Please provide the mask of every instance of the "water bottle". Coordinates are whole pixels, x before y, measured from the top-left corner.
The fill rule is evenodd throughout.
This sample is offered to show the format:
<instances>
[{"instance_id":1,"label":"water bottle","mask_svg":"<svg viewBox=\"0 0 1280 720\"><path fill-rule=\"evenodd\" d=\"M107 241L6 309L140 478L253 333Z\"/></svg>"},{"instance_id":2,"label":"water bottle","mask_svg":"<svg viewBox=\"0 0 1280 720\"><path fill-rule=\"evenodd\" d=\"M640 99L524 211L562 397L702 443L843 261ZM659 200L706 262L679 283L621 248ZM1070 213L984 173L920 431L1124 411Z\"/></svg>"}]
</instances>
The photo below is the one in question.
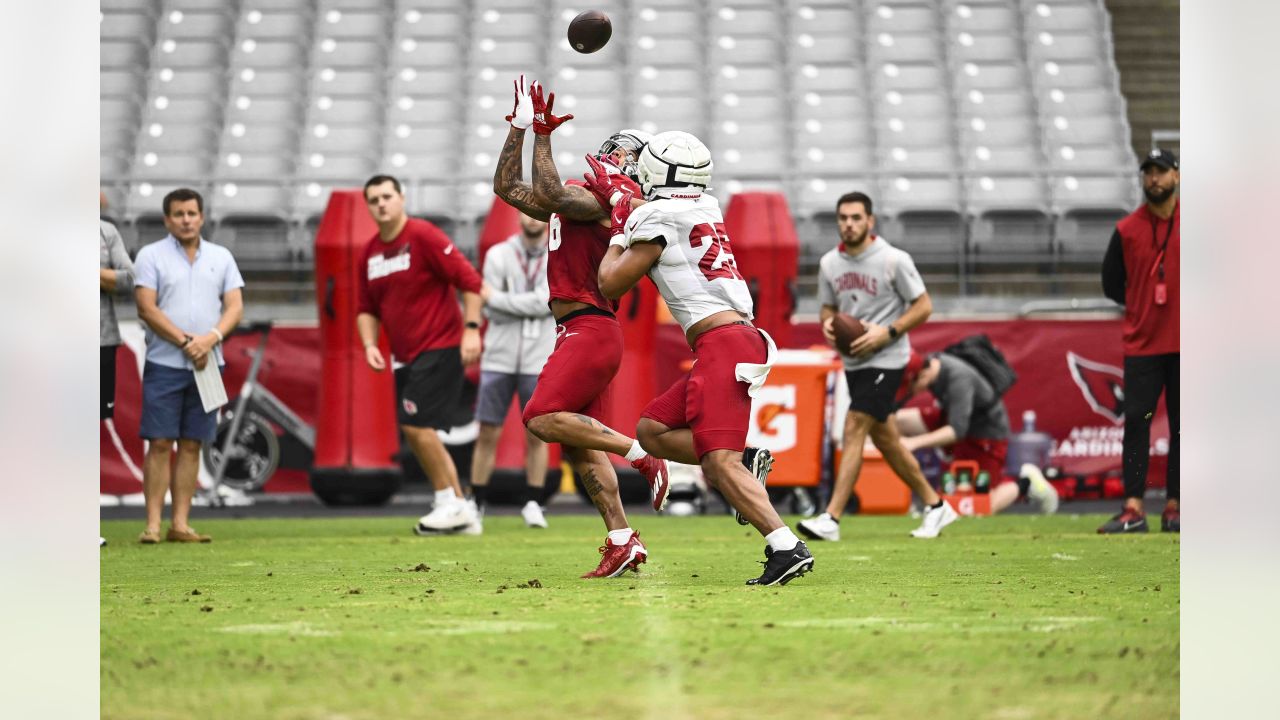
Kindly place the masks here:
<instances>
[{"instance_id":1,"label":"water bottle","mask_svg":"<svg viewBox=\"0 0 1280 720\"><path fill-rule=\"evenodd\" d=\"M988 493L990 488L990 474L985 470L983 470L978 473L975 485L976 493Z\"/></svg>"},{"instance_id":2,"label":"water bottle","mask_svg":"<svg viewBox=\"0 0 1280 720\"><path fill-rule=\"evenodd\" d=\"M1023 412L1022 420L1023 424L1022 431L1014 435L1010 439L1005 471L1009 476L1018 477L1022 464L1031 463L1040 469L1048 466L1050 453L1054 440L1048 435L1036 430L1036 412L1029 409Z\"/></svg>"},{"instance_id":3,"label":"water bottle","mask_svg":"<svg viewBox=\"0 0 1280 720\"><path fill-rule=\"evenodd\" d=\"M948 470L943 472L941 477L942 491L943 495L950 495L955 493L956 487L956 480L954 474Z\"/></svg>"}]
</instances>

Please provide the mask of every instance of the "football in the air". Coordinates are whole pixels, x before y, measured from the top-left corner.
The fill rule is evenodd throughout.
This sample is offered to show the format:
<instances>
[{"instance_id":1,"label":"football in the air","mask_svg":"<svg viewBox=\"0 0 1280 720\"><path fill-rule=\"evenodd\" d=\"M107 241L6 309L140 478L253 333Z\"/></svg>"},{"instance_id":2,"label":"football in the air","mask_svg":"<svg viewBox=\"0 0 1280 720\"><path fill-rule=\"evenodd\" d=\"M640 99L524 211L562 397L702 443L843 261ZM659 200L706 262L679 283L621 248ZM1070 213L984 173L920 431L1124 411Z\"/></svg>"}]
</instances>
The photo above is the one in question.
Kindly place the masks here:
<instances>
[{"instance_id":1,"label":"football in the air","mask_svg":"<svg viewBox=\"0 0 1280 720\"><path fill-rule=\"evenodd\" d=\"M850 344L864 333L866 329L862 322L858 319L846 314L838 313L833 317L832 327L836 340L837 351L847 355Z\"/></svg>"},{"instance_id":2,"label":"football in the air","mask_svg":"<svg viewBox=\"0 0 1280 720\"><path fill-rule=\"evenodd\" d=\"M580 53L587 54L596 52L605 46L611 38L612 28L610 20L604 12L597 10L588 10L576 16L569 24L567 33L568 39L573 49Z\"/></svg>"}]
</instances>

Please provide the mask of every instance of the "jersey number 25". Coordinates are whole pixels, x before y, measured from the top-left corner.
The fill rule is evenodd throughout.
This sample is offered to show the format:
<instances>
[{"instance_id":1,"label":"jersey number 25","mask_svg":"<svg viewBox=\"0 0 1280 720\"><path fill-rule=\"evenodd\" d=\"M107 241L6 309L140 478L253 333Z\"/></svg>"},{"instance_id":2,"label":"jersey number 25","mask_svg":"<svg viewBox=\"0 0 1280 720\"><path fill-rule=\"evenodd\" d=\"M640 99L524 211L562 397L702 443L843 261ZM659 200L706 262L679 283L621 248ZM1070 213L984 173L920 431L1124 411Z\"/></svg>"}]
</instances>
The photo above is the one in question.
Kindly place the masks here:
<instances>
[{"instance_id":1,"label":"jersey number 25","mask_svg":"<svg viewBox=\"0 0 1280 720\"><path fill-rule=\"evenodd\" d=\"M692 248L704 248L703 254L699 262L699 269L709 282L721 278L743 280L736 266L728 235L722 223L709 224L703 223L693 227L689 237Z\"/></svg>"}]
</instances>

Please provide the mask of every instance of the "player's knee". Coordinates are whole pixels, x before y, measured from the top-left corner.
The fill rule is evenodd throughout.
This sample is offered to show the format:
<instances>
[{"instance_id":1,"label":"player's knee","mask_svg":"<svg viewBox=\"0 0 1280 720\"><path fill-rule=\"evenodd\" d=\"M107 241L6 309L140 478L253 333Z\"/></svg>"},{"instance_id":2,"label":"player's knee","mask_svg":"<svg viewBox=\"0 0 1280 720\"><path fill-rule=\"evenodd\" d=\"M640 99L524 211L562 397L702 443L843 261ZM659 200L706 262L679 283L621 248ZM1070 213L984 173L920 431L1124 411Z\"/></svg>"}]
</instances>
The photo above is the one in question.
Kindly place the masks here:
<instances>
[{"instance_id":1,"label":"player's knee","mask_svg":"<svg viewBox=\"0 0 1280 720\"><path fill-rule=\"evenodd\" d=\"M547 414L532 417L526 416L524 419L526 429L536 437L545 442L550 442L548 436L554 423L552 416Z\"/></svg>"},{"instance_id":2,"label":"player's knee","mask_svg":"<svg viewBox=\"0 0 1280 720\"><path fill-rule=\"evenodd\" d=\"M727 450L712 450L701 457L700 464L705 478L710 482L719 482L730 475L733 471L733 465L741 465L740 456Z\"/></svg>"},{"instance_id":3,"label":"player's knee","mask_svg":"<svg viewBox=\"0 0 1280 720\"><path fill-rule=\"evenodd\" d=\"M147 449L147 455L155 457L167 457L171 454L174 444L176 441L172 439L154 439L149 441Z\"/></svg>"},{"instance_id":4,"label":"player's knee","mask_svg":"<svg viewBox=\"0 0 1280 720\"><path fill-rule=\"evenodd\" d=\"M658 439L661 434L667 430L665 426L650 419L642 417L637 424L636 429L636 438L640 443L641 447L647 452L651 454L657 453L659 443Z\"/></svg>"}]
</instances>

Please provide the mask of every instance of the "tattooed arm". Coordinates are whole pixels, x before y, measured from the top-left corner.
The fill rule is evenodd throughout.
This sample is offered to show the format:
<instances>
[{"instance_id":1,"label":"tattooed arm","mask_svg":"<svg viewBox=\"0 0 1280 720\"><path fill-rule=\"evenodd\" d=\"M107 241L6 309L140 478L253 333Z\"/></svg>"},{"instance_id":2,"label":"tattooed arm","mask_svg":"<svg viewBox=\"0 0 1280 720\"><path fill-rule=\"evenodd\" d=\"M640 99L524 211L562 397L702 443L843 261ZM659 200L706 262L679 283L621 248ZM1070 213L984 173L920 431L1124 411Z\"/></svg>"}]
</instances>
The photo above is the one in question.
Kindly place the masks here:
<instances>
[{"instance_id":1,"label":"tattooed arm","mask_svg":"<svg viewBox=\"0 0 1280 720\"><path fill-rule=\"evenodd\" d=\"M534 202L541 206L572 220L585 222L607 220L610 216L600 205L590 190L582 186L569 186L563 185L554 161L549 135L535 134L533 166L533 192Z\"/></svg>"},{"instance_id":2,"label":"tattooed arm","mask_svg":"<svg viewBox=\"0 0 1280 720\"><path fill-rule=\"evenodd\" d=\"M535 200L535 194L531 185L523 181L522 154L525 130L511 127L497 164L493 184L495 194L505 202L531 217L545 222L549 220L551 214Z\"/></svg>"}]
</instances>

